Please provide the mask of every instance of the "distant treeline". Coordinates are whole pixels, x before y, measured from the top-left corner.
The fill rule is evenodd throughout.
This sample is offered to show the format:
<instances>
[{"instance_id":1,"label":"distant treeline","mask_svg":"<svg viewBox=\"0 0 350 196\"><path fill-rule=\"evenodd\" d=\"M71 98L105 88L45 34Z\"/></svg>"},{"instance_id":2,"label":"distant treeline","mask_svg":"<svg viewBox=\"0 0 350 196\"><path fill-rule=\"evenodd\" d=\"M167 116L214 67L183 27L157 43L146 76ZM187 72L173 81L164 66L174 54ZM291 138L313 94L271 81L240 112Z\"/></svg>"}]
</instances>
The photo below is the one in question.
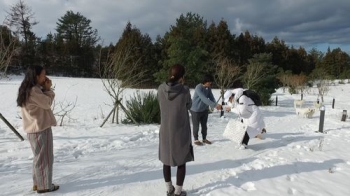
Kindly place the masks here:
<instances>
[{"instance_id":1,"label":"distant treeline","mask_svg":"<svg viewBox=\"0 0 350 196\"><path fill-rule=\"evenodd\" d=\"M252 59L263 56L268 58L259 60L269 61L268 64L274 67L272 74L284 73L309 75L316 69L321 69L334 78L340 79L345 78L350 78L350 56L339 48L329 49L324 53L315 48L307 52L303 47L287 46L284 41L276 37L268 43L258 35L252 35L248 30L237 35L230 32L227 22L223 19L217 24L213 22L209 24L200 15L192 13L182 14L164 35L158 35L156 40L152 40L148 34L142 32L128 21L121 36L116 38L116 44L111 43L107 46L103 44L97 30L90 26L91 21L78 12L68 11L56 22L55 32L49 32L45 38L37 37L31 28L37 24L35 17L30 8L21 0L18 3L9 8L7 19L1 28L2 43L5 47L10 45L11 40L15 40L16 48L8 67L8 72L21 72L31 65L44 65L51 75L82 77L101 77L100 71L108 63L112 63L111 58L116 58L115 54L121 56L125 55L125 51L131 51L129 56L123 63L132 65L135 72L141 71L145 72L142 85L146 87L154 87L167 78L168 68L175 63L180 63L186 67L186 83L193 86L199 82L203 73L210 73L215 74L216 58L227 58L244 71Z\"/></svg>"}]
</instances>

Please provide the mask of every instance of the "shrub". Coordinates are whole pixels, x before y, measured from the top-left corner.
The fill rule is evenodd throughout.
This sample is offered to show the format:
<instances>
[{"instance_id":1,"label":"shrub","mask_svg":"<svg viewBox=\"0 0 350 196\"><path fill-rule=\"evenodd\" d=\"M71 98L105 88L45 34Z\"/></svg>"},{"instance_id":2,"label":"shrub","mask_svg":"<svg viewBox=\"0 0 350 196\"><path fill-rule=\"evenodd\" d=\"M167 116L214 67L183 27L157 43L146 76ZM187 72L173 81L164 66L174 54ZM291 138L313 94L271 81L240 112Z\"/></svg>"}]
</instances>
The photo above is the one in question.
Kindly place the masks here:
<instances>
[{"instance_id":1,"label":"shrub","mask_svg":"<svg viewBox=\"0 0 350 196\"><path fill-rule=\"evenodd\" d=\"M307 86L311 88L311 86L312 88L314 84L312 83L314 82L309 81L307 82Z\"/></svg>"},{"instance_id":2,"label":"shrub","mask_svg":"<svg viewBox=\"0 0 350 196\"><path fill-rule=\"evenodd\" d=\"M294 94L298 93L297 92L297 90L293 87L289 87L288 90L291 95Z\"/></svg>"},{"instance_id":3,"label":"shrub","mask_svg":"<svg viewBox=\"0 0 350 196\"><path fill-rule=\"evenodd\" d=\"M160 122L160 110L159 105L156 94L152 93L153 92L143 93L138 92L133 95L135 96L130 99L130 100L126 102L126 107L128 112L131 116L137 123L144 124L151 124L155 123L159 124ZM125 119L121 122L124 124L130 124L134 123L132 119L127 115L126 114L126 119Z\"/></svg>"},{"instance_id":4,"label":"shrub","mask_svg":"<svg viewBox=\"0 0 350 196\"><path fill-rule=\"evenodd\" d=\"M267 92L261 92L260 97L262 104L262 105L267 106L271 105L273 101L271 98L271 94L270 94Z\"/></svg>"}]
</instances>

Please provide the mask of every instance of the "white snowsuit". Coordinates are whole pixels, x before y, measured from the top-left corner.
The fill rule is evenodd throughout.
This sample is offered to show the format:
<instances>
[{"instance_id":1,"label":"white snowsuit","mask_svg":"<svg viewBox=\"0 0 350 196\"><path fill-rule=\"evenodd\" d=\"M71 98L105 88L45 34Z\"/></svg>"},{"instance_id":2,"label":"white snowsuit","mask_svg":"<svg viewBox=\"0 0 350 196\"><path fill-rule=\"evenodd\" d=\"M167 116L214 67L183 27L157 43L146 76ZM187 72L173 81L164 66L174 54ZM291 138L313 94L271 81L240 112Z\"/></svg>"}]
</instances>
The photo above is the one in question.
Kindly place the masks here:
<instances>
[{"instance_id":1,"label":"white snowsuit","mask_svg":"<svg viewBox=\"0 0 350 196\"><path fill-rule=\"evenodd\" d=\"M250 138L254 138L256 136L261 133L262 129L265 128L265 123L259 107L255 105L253 101L248 97L244 95L243 94L243 90L240 90L236 91L235 96L233 102L234 102L232 111L238 114L243 120L243 121L247 126L247 132Z\"/></svg>"}]
</instances>

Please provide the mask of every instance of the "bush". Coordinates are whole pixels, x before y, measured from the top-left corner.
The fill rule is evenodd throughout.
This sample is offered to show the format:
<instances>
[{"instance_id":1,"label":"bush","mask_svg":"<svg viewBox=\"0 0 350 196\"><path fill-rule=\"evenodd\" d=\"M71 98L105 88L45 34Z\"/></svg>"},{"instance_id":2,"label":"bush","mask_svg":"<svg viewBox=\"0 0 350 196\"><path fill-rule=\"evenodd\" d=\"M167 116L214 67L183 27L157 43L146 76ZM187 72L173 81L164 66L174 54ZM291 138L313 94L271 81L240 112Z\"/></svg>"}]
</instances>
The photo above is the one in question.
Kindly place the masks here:
<instances>
[{"instance_id":1,"label":"bush","mask_svg":"<svg viewBox=\"0 0 350 196\"><path fill-rule=\"evenodd\" d=\"M151 92L147 93L142 93L142 94L139 92L135 93L133 98L126 102L126 106L127 110L131 116L137 123L144 124L151 124L155 123L159 124L160 122L160 111L159 104L157 98L155 94ZM132 119L128 116L125 117L127 118L122 121L123 124L130 124L134 123Z\"/></svg>"},{"instance_id":2,"label":"bush","mask_svg":"<svg viewBox=\"0 0 350 196\"><path fill-rule=\"evenodd\" d=\"M264 91L260 93L260 97L262 104L262 105L267 106L272 105L273 101L271 98L271 94L265 91Z\"/></svg>"},{"instance_id":3,"label":"bush","mask_svg":"<svg viewBox=\"0 0 350 196\"><path fill-rule=\"evenodd\" d=\"M314 84L312 83L314 82L308 81L307 84L308 87L312 88Z\"/></svg>"},{"instance_id":4,"label":"bush","mask_svg":"<svg viewBox=\"0 0 350 196\"><path fill-rule=\"evenodd\" d=\"M288 90L291 95L293 94L297 94L297 90L293 87L289 87Z\"/></svg>"}]
</instances>

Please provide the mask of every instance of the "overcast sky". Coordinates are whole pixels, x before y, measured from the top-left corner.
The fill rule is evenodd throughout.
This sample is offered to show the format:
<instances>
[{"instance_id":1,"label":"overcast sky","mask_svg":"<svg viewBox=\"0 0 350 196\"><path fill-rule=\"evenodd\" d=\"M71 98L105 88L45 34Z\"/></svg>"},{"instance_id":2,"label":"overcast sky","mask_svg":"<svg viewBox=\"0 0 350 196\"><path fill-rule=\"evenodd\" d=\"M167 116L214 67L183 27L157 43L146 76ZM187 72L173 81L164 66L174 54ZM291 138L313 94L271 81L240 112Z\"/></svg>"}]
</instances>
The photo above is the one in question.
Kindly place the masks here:
<instances>
[{"instance_id":1,"label":"overcast sky","mask_svg":"<svg viewBox=\"0 0 350 196\"><path fill-rule=\"evenodd\" d=\"M169 31L170 25L175 25L177 17L188 12L200 14L209 24L213 21L217 24L222 18L226 21L232 33L237 35L247 30L251 33L263 37L268 43L276 36L287 44L296 47L302 46L308 50L313 47L325 52L328 46L332 49L339 47L350 55L350 0L24 0L25 4L31 7L39 23L32 29L37 36L45 38L49 32L55 33L56 22L69 10L80 13L92 21L91 26L98 30L99 36L104 40L104 44L116 43L127 23L129 21L144 33L148 33L154 42L156 35L163 36L165 32ZM0 20L3 21L11 6L20 0L0 0Z\"/></svg>"}]
</instances>

